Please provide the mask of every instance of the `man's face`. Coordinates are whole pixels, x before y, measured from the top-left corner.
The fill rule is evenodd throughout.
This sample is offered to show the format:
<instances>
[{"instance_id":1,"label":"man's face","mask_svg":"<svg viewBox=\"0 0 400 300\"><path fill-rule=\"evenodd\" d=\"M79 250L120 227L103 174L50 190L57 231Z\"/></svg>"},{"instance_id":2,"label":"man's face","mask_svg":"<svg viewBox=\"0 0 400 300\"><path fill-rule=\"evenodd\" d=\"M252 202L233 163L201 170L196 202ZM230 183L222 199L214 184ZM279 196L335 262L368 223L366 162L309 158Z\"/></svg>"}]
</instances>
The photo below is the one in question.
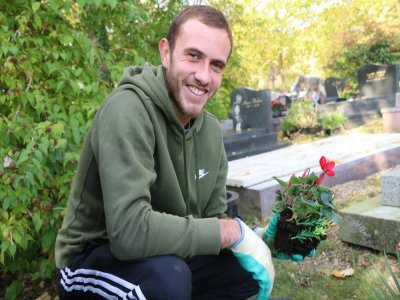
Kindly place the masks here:
<instances>
[{"instance_id":1,"label":"man's face","mask_svg":"<svg viewBox=\"0 0 400 300\"><path fill-rule=\"evenodd\" d=\"M195 19L191 19L182 24L178 36L176 37L175 46L172 52L166 39L160 40L160 52L163 64L166 70L167 80L169 91L173 98L173 102L175 111L182 124L185 125L193 118L199 115L210 98L214 95L221 85L222 74L228 59L231 48L229 37L227 32L223 29L214 28L206 25Z\"/></svg>"}]
</instances>

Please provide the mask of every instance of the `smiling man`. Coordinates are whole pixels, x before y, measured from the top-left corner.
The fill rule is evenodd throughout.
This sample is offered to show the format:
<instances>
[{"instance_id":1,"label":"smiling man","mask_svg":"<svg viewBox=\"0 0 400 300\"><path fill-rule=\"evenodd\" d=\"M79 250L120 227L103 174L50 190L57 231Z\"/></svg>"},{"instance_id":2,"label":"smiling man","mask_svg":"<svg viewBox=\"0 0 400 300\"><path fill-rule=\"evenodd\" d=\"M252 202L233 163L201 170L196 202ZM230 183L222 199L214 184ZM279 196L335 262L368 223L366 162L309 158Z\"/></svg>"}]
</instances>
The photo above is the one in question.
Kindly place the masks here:
<instances>
[{"instance_id":1,"label":"smiling man","mask_svg":"<svg viewBox=\"0 0 400 300\"><path fill-rule=\"evenodd\" d=\"M159 48L162 65L157 67L146 63L143 67L135 66L126 68L117 88L102 104L86 137L64 220L56 240L57 287L61 299L244 299L258 293L258 299L267 299L273 284L274 273L269 248L241 221L226 217L226 192L225 187L228 165L218 120L202 109L221 86L222 74L232 50L232 35L228 24L221 12L209 6L190 6L174 18L167 36L160 41Z\"/></svg>"}]
</instances>

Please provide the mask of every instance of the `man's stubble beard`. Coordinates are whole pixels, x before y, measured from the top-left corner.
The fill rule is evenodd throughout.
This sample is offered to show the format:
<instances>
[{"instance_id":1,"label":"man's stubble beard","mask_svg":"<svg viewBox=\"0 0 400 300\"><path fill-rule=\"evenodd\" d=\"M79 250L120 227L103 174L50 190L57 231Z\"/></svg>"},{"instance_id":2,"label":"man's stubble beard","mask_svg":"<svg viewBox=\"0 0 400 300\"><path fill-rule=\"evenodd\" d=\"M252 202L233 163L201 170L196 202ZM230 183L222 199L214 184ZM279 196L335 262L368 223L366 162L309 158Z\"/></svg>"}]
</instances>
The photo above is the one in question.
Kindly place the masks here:
<instances>
[{"instance_id":1,"label":"man's stubble beard","mask_svg":"<svg viewBox=\"0 0 400 300\"><path fill-rule=\"evenodd\" d=\"M171 98L174 105L180 114L191 119L195 118L203 111L205 107L212 97L209 98L202 107L199 111L195 110L189 111L186 110L183 104L183 100L181 98L178 79L173 73L173 63L172 56L170 59L171 63L171 67L167 71L166 69L167 87L169 92L170 98ZM181 86L182 89L185 86Z\"/></svg>"}]
</instances>

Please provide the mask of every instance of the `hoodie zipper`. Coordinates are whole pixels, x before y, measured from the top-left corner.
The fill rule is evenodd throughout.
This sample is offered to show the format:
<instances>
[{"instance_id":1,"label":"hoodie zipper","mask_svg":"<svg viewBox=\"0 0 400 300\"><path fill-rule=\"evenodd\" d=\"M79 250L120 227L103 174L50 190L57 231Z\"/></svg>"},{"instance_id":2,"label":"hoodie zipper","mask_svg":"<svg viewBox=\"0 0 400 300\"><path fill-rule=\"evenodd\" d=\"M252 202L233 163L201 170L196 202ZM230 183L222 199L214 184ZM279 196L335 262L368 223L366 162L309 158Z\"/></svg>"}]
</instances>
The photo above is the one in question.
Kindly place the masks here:
<instances>
[{"instance_id":1,"label":"hoodie zipper","mask_svg":"<svg viewBox=\"0 0 400 300\"><path fill-rule=\"evenodd\" d=\"M190 215L190 201L189 186L189 182L187 166L186 145L186 136L184 131L182 135L183 141L183 147L184 165L185 182L186 188L186 193L185 197L186 207L186 214L187 216Z\"/></svg>"},{"instance_id":2,"label":"hoodie zipper","mask_svg":"<svg viewBox=\"0 0 400 300\"><path fill-rule=\"evenodd\" d=\"M197 208L197 216L201 218L201 213L202 209L201 205L200 200L199 175L199 168L198 164L199 160L198 147L198 136L197 129L193 128L194 153L195 165L195 194L196 198L195 201ZM190 189L189 180L191 180L190 176L192 176L188 171L187 153L186 144L186 135L184 132L183 137L183 143L184 165L185 182L186 188L186 193L185 197L186 207L186 212L189 216L191 212L190 207Z\"/></svg>"},{"instance_id":3,"label":"hoodie zipper","mask_svg":"<svg viewBox=\"0 0 400 300\"><path fill-rule=\"evenodd\" d=\"M194 142L195 162L195 171L196 187L195 185L196 191L196 200L197 210L198 208L197 214L199 218L201 217L202 207L200 201L200 196L199 179L200 181L199 174L199 170L198 163L199 159L198 154L197 139L198 137L197 130L198 129L194 128L194 135L193 133Z\"/></svg>"}]
</instances>

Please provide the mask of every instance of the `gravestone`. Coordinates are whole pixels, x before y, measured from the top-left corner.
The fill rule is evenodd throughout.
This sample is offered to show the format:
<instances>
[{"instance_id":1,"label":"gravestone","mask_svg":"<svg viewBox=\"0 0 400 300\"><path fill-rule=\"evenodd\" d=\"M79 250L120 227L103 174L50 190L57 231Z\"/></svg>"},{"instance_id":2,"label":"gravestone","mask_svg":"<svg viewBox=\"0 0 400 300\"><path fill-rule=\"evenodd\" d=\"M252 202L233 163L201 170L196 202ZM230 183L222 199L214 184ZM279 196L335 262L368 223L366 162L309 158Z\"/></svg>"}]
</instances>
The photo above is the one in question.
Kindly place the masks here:
<instances>
[{"instance_id":1,"label":"gravestone","mask_svg":"<svg viewBox=\"0 0 400 300\"><path fill-rule=\"evenodd\" d=\"M319 77L313 76L308 77L303 75L300 75L295 83L291 86L291 91L296 93L297 100L303 97L307 98L316 105L317 104L321 104L326 103L326 92L323 79Z\"/></svg>"},{"instance_id":2,"label":"gravestone","mask_svg":"<svg viewBox=\"0 0 400 300\"><path fill-rule=\"evenodd\" d=\"M371 64L367 64L359 68L358 73L358 82L360 93L361 98L371 98L384 96L389 95L393 95L400 91L399 84L399 70L398 65L387 65Z\"/></svg>"},{"instance_id":3,"label":"gravestone","mask_svg":"<svg viewBox=\"0 0 400 300\"><path fill-rule=\"evenodd\" d=\"M261 90L257 91L244 88L238 88L233 91L231 95L231 103L232 111L234 112L233 117L234 130L239 131L243 131L249 129L265 128L267 131L271 131L272 127L271 112L271 94L269 90Z\"/></svg>"},{"instance_id":4,"label":"gravestone","mask_svg":"<svg viewBox=\"0 0 400 300\"><path fill-rule=\"evenodd\" d=\"M342 211L343 220L341 221L339 229L339 236L343 241L371 248L377 250L395 254L397 244L400 240L400 167L388 173L382 175L381 180L382 194L377 197L368 199L350 206Z\"/></svg>"},{"instance_id":5,"label":"gravestone","mask_svg":"<svg viewBox=\"0 0 400 300\"><path fill-rule=\"evenodd\" d=\"M400 168L398 168L388 173L383 175L381 179L382 193L382 204L386 206L396 207L400 207Z\"/></svg>"},{"instance_id":6,"label":"gravestone","mask_svg":"<svg viewBox=\"0 0 400 300\"><path fill-rule=\"evenodd\" d=\"M383 123L384 128L386 132L400 132L400 92L397 92L395 96L395 106L393 107L382 108L381 111Z\"/></svg>"},{"instance_id":7,"label":"gravestone","mask_svg":"<svg viewBox=\"0 0 400 300\"><path fill-rule=\"evenodd\" d=\"M326 78L324 83L326 92L326 102L334 102L339 100L340 98L339 91L343 91L346 85L346 79L342 78L333 77L330 77Z\"/></svg>"},{"instance_id":8,"label":"gravestone","mask_svg":"<svg viewBox=\"0 0 400 300\"><path fill-rule=\"evenodd\" d=\"M231 109L230 116L233 121L233 131L225 131L224 138L224 145L228 160L233 160L273 150L290 145L288 142L282 143L278 141L277 134L273 130L271 102L271 94L269 90L260 90L258 91L245 88L237 88L231 94Z\"/></svg>"},{"instance_id":9,"label":"gravestone","mask_svg":"<svg viewBox=\"0 0 400 300\"><path fill-rule=\"evenodd\" d=\"M334 112L343 113L347 118L345 128L351 128L362 125L372 120L383 118L384 126L386 131L400 131L400 124L398 120L400 119L400 107L394 108L397 95L400 91L399 74L399 69L398 65L385 65L369 64L361 67L358 71L358 85L360 92L355 101L349 101L331 102L326 105L320 105L318 109L319 116L325 113Z\"/></svg>"}]
</instances>

